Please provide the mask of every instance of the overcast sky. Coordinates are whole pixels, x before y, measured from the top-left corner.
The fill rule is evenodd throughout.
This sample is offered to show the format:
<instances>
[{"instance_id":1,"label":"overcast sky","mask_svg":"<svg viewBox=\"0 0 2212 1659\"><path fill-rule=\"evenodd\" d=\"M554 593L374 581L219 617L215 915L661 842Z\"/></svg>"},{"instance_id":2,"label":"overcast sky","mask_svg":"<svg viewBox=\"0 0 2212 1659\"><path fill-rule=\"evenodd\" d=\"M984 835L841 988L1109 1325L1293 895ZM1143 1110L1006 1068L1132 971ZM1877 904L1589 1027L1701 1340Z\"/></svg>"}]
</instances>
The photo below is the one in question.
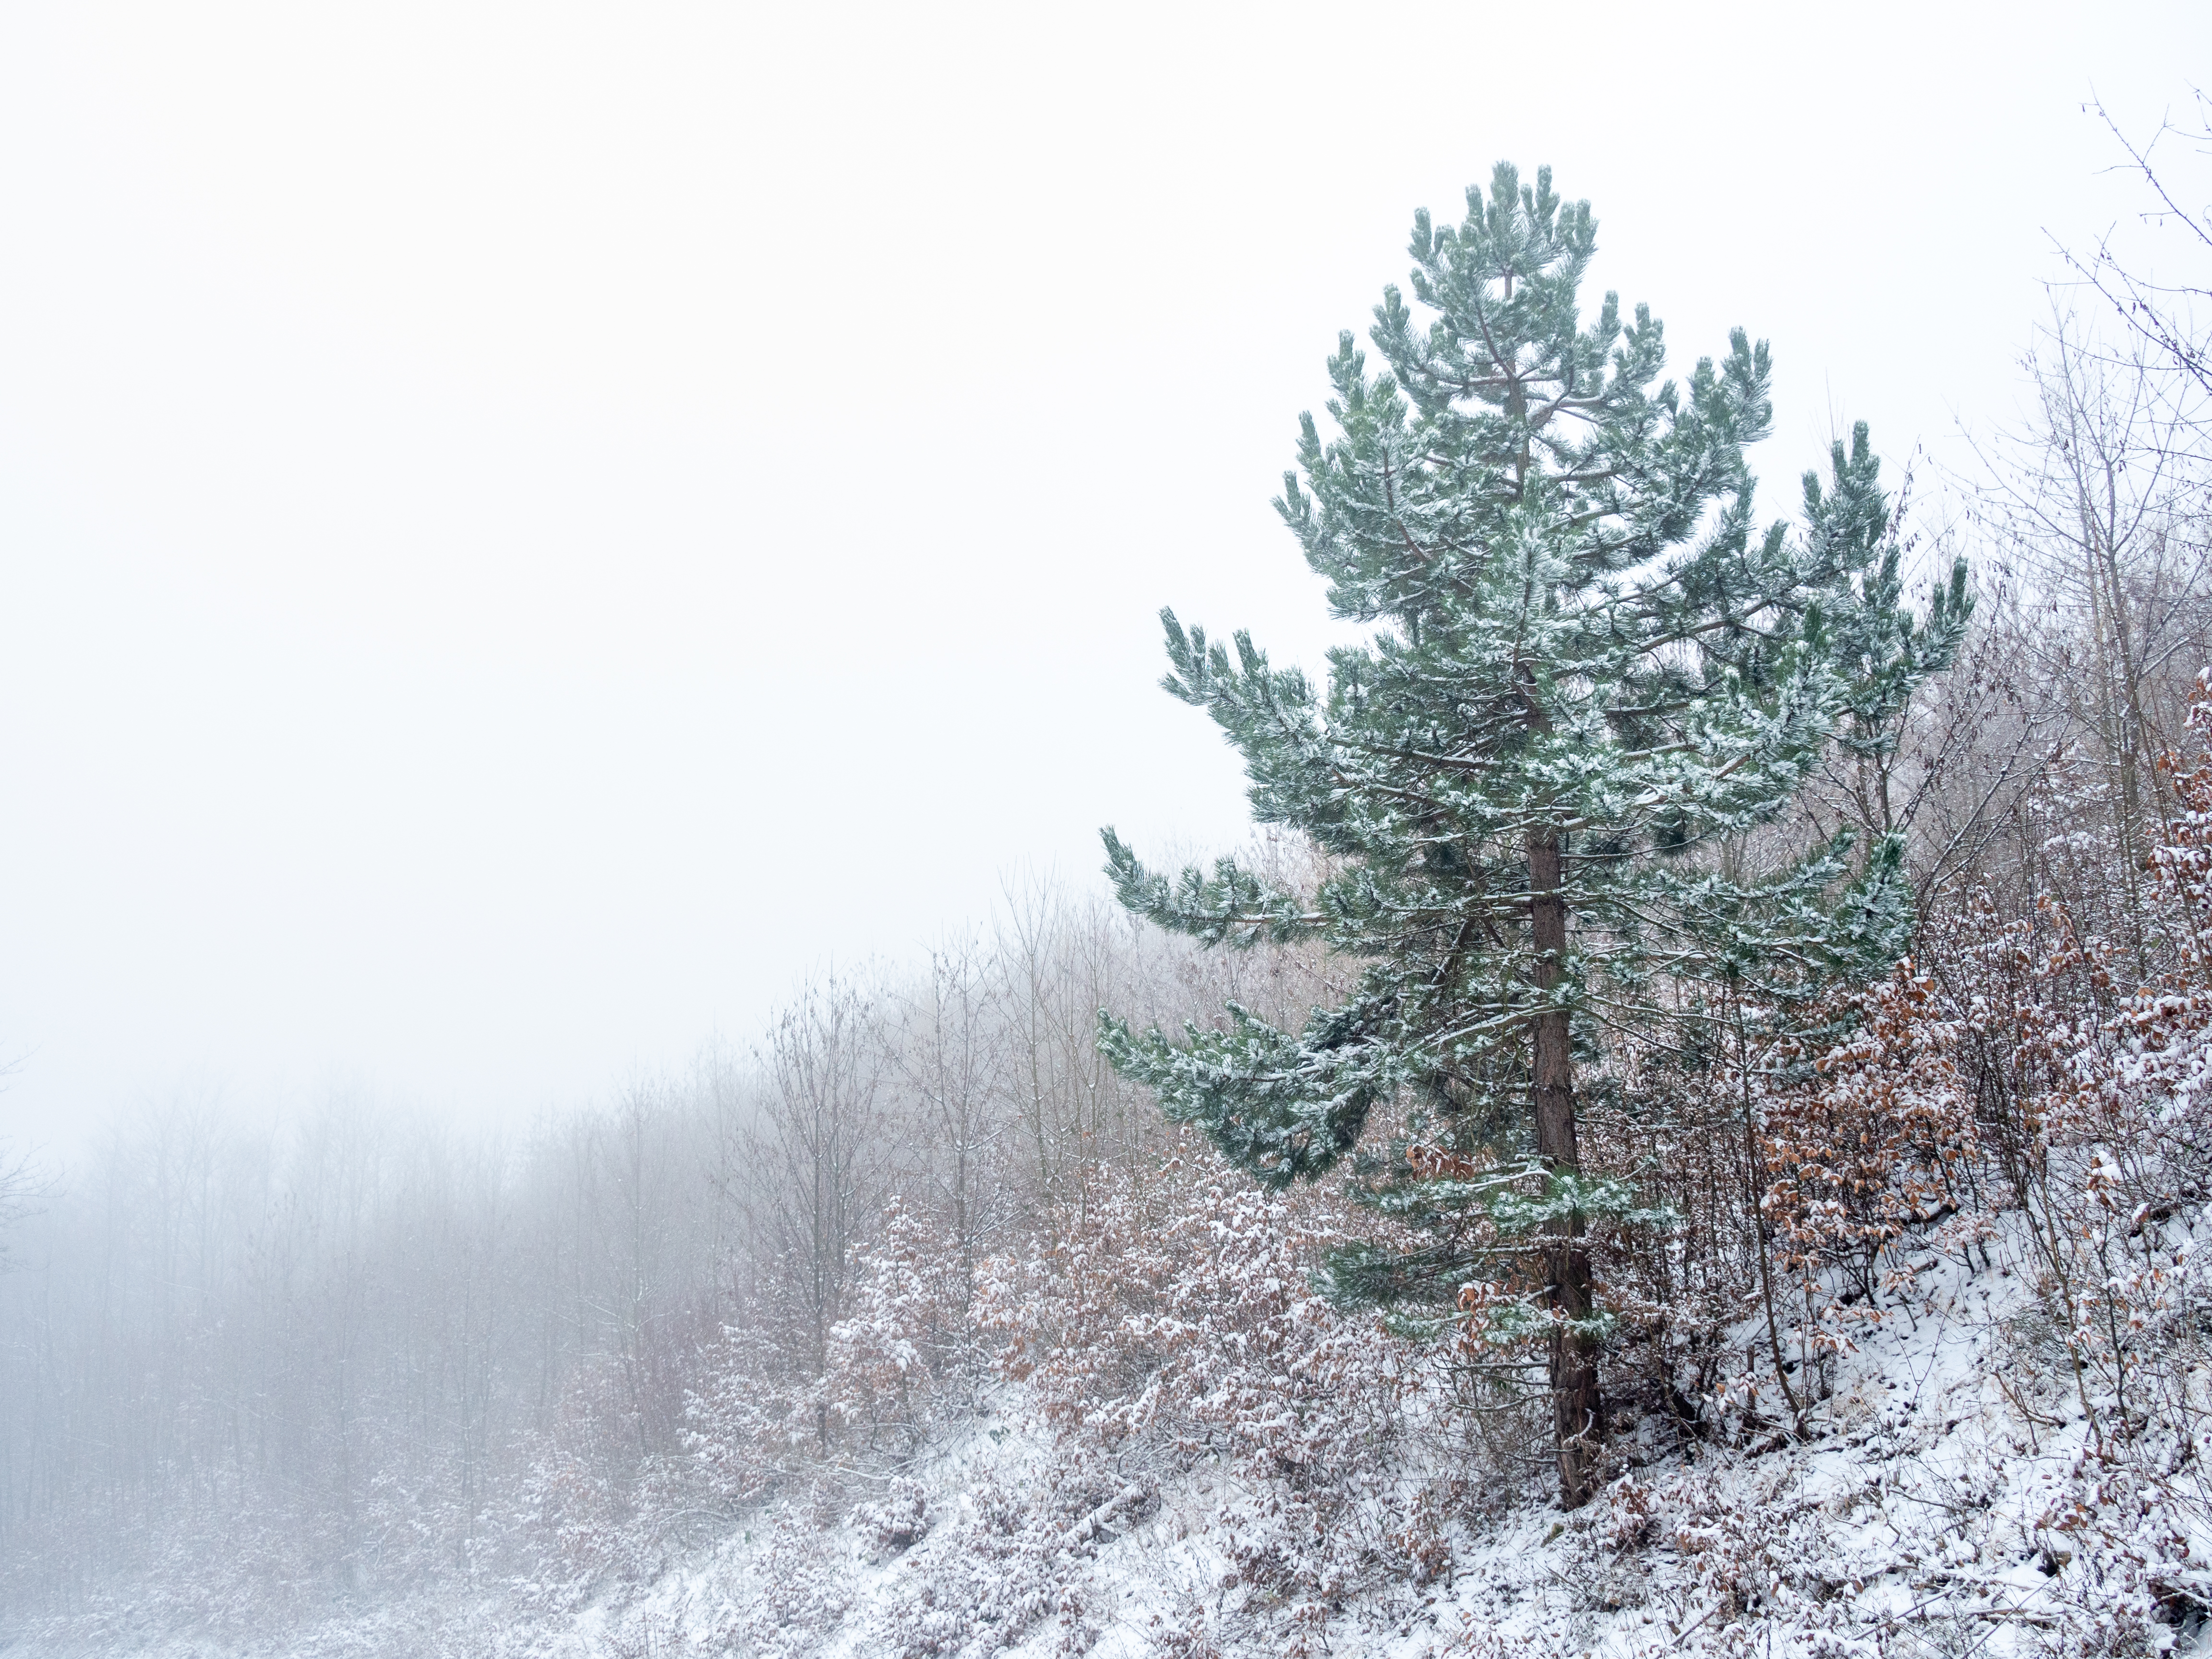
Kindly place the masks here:
<instances>
[{"instance_id":1,"label":"overcast sky","mask_svg":"<svg viewBox=\"0 0 2212 1659\"><path fill-rule=\"evenodd\" d=\"M1601 223L1596 278L1664 317L1678 370L1741 323L1774 343L1779 421L1757 459L1776 514L1832 432L1866 418L1886 455L1958 454L1954 422L2005 417L2059 241L2082 246L2139 204L2086 97L2143 131L2212 74L2212 7L2151 4L1812 6L614 5L12 3L0 9L0 1133L65 1149L109 1113L188 1088L261 1110L337 1089L478 1118L583 1101L688 1057L714 1031L741 1042L811 968L917 952L934 933L986 917L1006 872L1029 864L1092 881L1101 823L1149 844L1230 842L1244 823L1238 772L1206 720L1158 692L1158 605L1310 659L1327 635L1316 586L1267 505L1334 340L1402 273L1413 209L1453 215L1498 157L1546 163Z\"/></svg>"}]
</instances>

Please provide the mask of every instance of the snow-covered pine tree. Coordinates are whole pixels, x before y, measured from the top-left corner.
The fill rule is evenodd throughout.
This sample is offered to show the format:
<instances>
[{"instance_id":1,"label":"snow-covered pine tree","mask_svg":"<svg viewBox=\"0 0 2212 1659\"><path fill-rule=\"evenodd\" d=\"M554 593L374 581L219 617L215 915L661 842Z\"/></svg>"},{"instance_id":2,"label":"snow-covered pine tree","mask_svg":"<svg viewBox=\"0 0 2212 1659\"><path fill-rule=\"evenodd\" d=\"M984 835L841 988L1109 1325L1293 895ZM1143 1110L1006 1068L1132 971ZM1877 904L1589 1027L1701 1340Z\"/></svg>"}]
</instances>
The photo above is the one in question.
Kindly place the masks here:
<instances>
[{"instance_id":1,"label":"snow-covered pine tree","mask_svg":"<svg viewBox=\"0 0 2212 1659\"><path fill-rule=\"evenodd\" d=\"M1331 362L1333 437L1308 416L1279 507L1341 617L1377 626L1366 644L1332 650L1326 691L1237 635L1233 651L1164 613L1172 694L1208 710L1244 757L1255 817L1310 835L1333 871L1310 902L1227 860L1173 878L1147 870L1109 829L1103 838L1121 902L1162 926L1219 945L1316 939L1363 966L1349 999L1288 1032L1231 1006L1224 1029L1138 1035L1102 1010L1101 1045L1115 1065L1267 1183L1318 1176L1355 1145L1375 1104L1402 1094L1413 1127L1373 1195L1390 1212L1431 1224L1432 1249L1347 1252L1334 1270L1346 1294L1444 1303L1492 1269L1456 1243L1481 1213L1530 1229L1540 1251L1562 1497L1574 1505L1591 1492L1604 1417L1595 1364L1606 1321L1593 1295L1583 1222L1627 1201L1626 1185L1585 1176L1577 1152L1576 1073L1613 1035L1677 1022L1716 982L1782 1006L1837 979L1881 972L1902 952L1911 918L1898 845L1828 841L1754 874L1730 850L1784 810L1843 723L1873 730L1956 650L1969 611L1962 564L1920 619L1900 608L1887 514L1863 425L1835 453L1832 489L1807 475L1805 526L1756 528L1745 448L1769 428L1769 350L1735 331L1728 356L1663 383L1662 326L1642 306L1625 325L1612 293L1585 325L1577 292L1596 243L1589 204L1562 204L1545 168L1531 190L1504 163L1455 229L1415 216L1411 286L1427 326L1395 287L1386 289L1369 337L1388 368L1375 374L1348 331ZM1480 1144L1505 1155L1480 1180L1463 1158L1420 1154Z\"/></svg>"}]
</instances>

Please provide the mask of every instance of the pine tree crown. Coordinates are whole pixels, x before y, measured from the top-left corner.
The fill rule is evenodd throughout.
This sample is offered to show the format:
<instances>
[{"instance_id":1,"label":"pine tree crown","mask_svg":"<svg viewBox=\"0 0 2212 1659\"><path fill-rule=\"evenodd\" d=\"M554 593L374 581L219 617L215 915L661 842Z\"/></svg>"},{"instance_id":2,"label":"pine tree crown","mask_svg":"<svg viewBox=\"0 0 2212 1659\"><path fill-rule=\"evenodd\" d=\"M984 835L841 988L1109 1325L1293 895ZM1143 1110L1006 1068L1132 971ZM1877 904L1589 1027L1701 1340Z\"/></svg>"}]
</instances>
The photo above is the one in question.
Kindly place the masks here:
<instances>
[{"instance_id":1,"label":"pine tree crown","mask_svg":"<svg viewBox=\"0 0 2212 1659\"><path fill-rule=\"evenodd\" d=\"M1917 617L1903 602L1899 532L1863 424L1831 454L1829 482L1806 475L1802 522L1756 524L1747 450L1771 428L1770 350L1740 331L1680 383L1666 379L1663 327L1639 304L1627 322L1611 292L1585 324L1578 289L1597 243L1592 211L1501 162L1456 227L1415 216L1409 292L1386 288L1363 347L1346 331L1328 361L1328 428L1306 414L1277 507L1340 618L1374 625L1367 641L1329 651L1326 686L1271 660L1246 633L1223 641L1163 611L1170 694L1207 711L1243 758L1255 818L1311 836L1330 872L1312 894L1277 887L1231 858L1170 875L1149 870L1109 828L1107 872L1130 910L1213 945L1314 940L1362 966L1352 995L1288 1032L1232 1006L1220 1027L1139 1036L1102 1010L1101 1045L1113 1062L1269 1183L1320 1174L1354 1145L1375 1103L1404 1089L1461 1124L1513 1122L1500 1103L1528 1088L1523 1047L1541 1010L1565 1006L1583 1052L1601 1053L1605 1034L1674 1020L1721 982L1782 1005L1893 962L1912 923L1899 847L1835 836L1766 864L1744 856L1749 836L1782 816L1833 743L1879 750L1915 689L1954 655L1972 609L1962 562ZM1532 940L1532 848L1553 848L1572 928L1564 961Z\"/></svg>"}]
</instances>

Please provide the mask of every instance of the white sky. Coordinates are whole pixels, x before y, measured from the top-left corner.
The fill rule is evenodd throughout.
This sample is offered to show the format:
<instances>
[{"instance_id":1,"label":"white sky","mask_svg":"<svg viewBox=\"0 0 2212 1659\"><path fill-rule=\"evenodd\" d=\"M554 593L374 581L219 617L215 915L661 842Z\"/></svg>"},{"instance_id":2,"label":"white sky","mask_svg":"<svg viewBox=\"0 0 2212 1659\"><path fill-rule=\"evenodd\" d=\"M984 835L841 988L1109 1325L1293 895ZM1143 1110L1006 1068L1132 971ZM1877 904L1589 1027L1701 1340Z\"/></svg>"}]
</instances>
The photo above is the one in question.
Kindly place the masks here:
<instances>
[{"instance_id":1,"label":"white sky","mask_svg":"<svg viewBox=\"0 0 2212 1659\"><path fill-rule=\"evenodd\" d=\"M1244 823L1239 775L1204 717L1158 693L1158 606L1310 659L1324 634L1317 587L1267 506L1335 337L1402 275L1412 210L1451 216L1501 155L1595 203L1604 285L1664 317L1680 370L1739 321L1775 345L1780 419L1759 460L1778 514L1833 429L1863 417L1892 458L2008 411L2057 238L2080 246L2138 204L2085 96L2143 131L2212 73L2212 8L2200 4L1795 6L611 6L14 4L0 16L0 1053L14 1058L0 1133L64 1148L107 1113L190 1085L262 1106L346 1087L479 1117L581 1100L689 1055L714 1030L742 1041L810 967L915 951L936 930L985 915L1006 871L1028 862L1090 879L1103 822L1146 844L1234 841Z\"/></svg>"}]
</instances>

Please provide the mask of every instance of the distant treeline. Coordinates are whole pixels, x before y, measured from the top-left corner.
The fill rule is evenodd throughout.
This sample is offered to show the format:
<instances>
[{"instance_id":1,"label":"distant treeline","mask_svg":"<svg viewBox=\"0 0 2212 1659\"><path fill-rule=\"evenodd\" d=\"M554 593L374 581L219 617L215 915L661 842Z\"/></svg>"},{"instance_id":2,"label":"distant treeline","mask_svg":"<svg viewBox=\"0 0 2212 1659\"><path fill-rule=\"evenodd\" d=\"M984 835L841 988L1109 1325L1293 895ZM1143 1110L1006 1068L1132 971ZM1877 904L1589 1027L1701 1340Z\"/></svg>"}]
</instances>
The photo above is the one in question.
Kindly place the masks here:
<instances>
[{"instance_id":1,"label":"distant treeline","mask_svg":"<svg viewBox=\"0 0 2212 1659\"><path fill-rule=\"evenodd\" d=\"M0 1582L12 1607L70 1606L121 1580L166 1586L198 1605L216 1595L307 1600L467 1571L508 1538L486 1516L518 1492L556 1443L565 1468L618 1493L685 1449L687 1399L725 1325L742 1320L799 1370L817 1372L850 1297L858 1257L893 1195L941 1228L966 1273L1103 1164L1142 1167L1164 1127L1096 1052L1096 1012L1105 1003L1175 1021L1234 997L1257 1006L1293 1006L1304 994L1302 964L1271 957L1208 957L1141 930L1104 900L1037 880L1013 888L992 932L943 945L911 973L826 977L797 995L757 1049L708 1051L688 1075L647 1083L510 1139L487 1138L337 1100L277 1130L242 1130L214 1106L184 1103L131 1115L16 1229L0 1304Z\"/></svg>"}]
</instances>

